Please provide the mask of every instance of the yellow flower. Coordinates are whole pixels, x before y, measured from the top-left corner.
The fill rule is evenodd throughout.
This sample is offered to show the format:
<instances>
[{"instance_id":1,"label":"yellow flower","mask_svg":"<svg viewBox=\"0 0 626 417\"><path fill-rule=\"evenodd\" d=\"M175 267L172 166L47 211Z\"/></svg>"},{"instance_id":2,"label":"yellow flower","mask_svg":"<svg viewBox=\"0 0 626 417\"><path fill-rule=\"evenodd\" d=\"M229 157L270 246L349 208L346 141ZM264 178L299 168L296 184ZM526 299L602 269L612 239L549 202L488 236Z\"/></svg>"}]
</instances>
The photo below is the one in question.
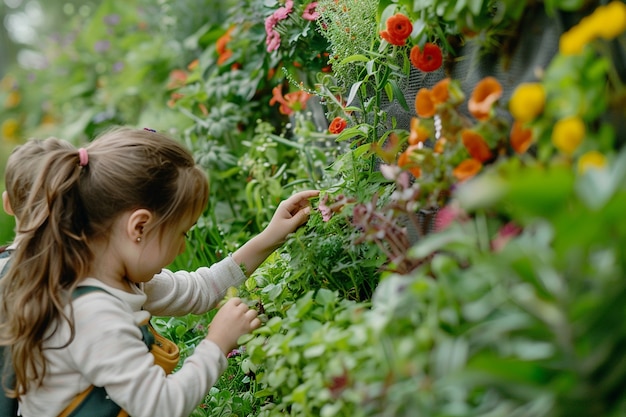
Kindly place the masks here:
<instances>
[{"instance_id":1,"label":"yellow flower","mask_svg":"<svg viewBox=\"0 0 626 417\"><path fill-rule=\"evenodd\" d=\"M13 108L17 106L21 101L21 96L18 91L13 90L9 93L6 99L5 104L5 108Z\"/></svg>"},{"instance_id":2,"label":"yellow flower","mask_svg":"<svg viewBox=\"0 0 626 417\"><path fill-rule=\"evenodd\" d=\"M559 47L562 54L567 55L573 55L581 53L585 45L600 37L609 40L614 39L626 30L626 4L620 1L613 1L609 4L604 6L600 6L590 15L584 18L575 26L561 35Z\"/></svg>"},{"instance_id":3,"label":"yellow flower","mask_svg":"<svg viewBox=\"0 0 626 417\"><path fill-rule=\"evenodd\" d=\"M589 151L581 156L578 161L578 172L582 174L590 169L600 169L606 167L606 159L604 155L597 151Z\"/></svg>"},{"instance_id":4,"label":"yellow flower","mask_svg":"<svg viewBox=\"0 0 626 417\"><path fill-rule=\"evenodd\" d=\"M17 120L11 118L4 121L1 128L3 139L13 141L17 139L17 133L19 128L19 124Z\"/></svg>"},{"instance_id":5,"label":"yellow flower","mask_svg":"<svg viewBox=\"0 0 626 417\"><path fill-rule=\"evenodd\" d=\"M513 117L520 122L525 123L533 120L543 111L546 99L546 94L542 85L538 83L521 83L515 90L509 102L509 109Z\"/></svg>"},{"instance_id":6,"label":"yellow flower","mask_svg":"<svg viewBox=\"0 0 626 417\"><path fill-rule=\"evenodd\" d=\"M616 37L626 30L626 5L620 1L614 1L607 5L598 7L590 17L588 20L588 25L590 26L590 30L597 34L598 36L608 40L614 39Z\"/></svg>"},{"instance_id":7,"label":"yellow flower","mask_svg":"<svg viewBox=\"0 0 626 417\"><path fill-rule=\"evenodd\" d=\"M591 31L589 25L585 25L583 21L577 25L573 27L569 30L561 35L559 43L559 49L561 54L566 55L577 55L582 53L584 47L596 37L596 34Z\"/></svg>"},{"instance_id":8,"label":"yellow flower","mask_svg":"<svg viewBox=\"0 0 626 417\"><path fill-rule=\"evenodd\" d=\"M564 154L570 155L579 147L583 140L585 135L585 124L579 117L571 116L572 117L567 117L560 120L555 123L552 133L552 144Z\"/></svg>"}]
</instances>

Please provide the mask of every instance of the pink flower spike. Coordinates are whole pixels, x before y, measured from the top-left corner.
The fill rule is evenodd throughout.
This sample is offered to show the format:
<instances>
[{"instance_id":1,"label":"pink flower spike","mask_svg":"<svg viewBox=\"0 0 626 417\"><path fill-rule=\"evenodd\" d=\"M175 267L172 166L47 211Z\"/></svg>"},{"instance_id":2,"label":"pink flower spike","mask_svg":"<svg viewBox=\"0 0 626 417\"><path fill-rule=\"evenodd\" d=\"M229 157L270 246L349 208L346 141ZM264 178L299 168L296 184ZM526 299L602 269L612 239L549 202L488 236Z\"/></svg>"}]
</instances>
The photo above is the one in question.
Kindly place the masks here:
<instances>
[{"instance_id":1,"label":"pink flower spike","mask_svg":"<svg viewBox=\"0 0 626 417\"><path fill-rule=\"evenodd\" d=\"M328 200L328 196L327 194L322 197L322 198L319 203L318 208L322 216L322 221L327 222L331 219L332 215L332 211L330 207L327 204Z\"/></svg>"},{"instance_id":2,"label":"pink flower spike","mask_svg":"<svg viewBox=\"0 0 626 417\"><path fill-rule=\"evenodd\" d=\"M307 5L303 12L302 17L302 18L306 20L313 21L317 20L320 16L320 14L316 11L317 3L318 2L312 2L308 5Z\"/></svg>"}]
</instances>

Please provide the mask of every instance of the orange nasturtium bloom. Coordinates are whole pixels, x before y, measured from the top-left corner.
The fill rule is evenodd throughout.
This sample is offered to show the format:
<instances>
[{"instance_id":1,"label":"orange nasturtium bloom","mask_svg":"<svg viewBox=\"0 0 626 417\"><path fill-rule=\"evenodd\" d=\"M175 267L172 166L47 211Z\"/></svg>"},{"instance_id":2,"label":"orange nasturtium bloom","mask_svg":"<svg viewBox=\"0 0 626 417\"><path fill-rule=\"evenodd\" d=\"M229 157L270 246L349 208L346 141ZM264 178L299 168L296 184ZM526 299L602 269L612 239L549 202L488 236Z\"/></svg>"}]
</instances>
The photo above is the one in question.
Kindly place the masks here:
<instances>
[{"instance_id":1,"label":"orange nasturtium bloom","mask_svg":"<svg viewBox=\"0 0 626 417\"><path fill-rule=\"evenodd\" d=\"M406 44L406 40L410 35L413 29L412 23L408 17L400 13L398 13L388 18L386 22L386 30L379 32L382 38L391 44L398 46L403 46Z\"/></svg>"},{"instance_id":2,"label":"orange nasturtium bloom","mask_svg":"<svg viewBox=\"0 0 626 417\"><path fill-rule=\"evenodd\" d=\"M347 121L344 119L338 116L333 119L328 129L330 134L338 134L342 132L347 126Z\"/></svg>"},{"instance_id":3,"label":"orange nasturtium bloom","mask_svg":"<svg viewBox=\"0 0 626 417\"><path fill-rule=\"evenodd\" d=\"M464 181L476 175L482 169L482 165L480 161L471 158L463 161L455 168L453 170L453 176L460 182Z\"/></svg>"},{"instance_id":4,"label":"orange nasturtium bloom","mask_svg":"<svg viewBox=\"0 0 626 417\"><path fill-rule=\"evenodd\" d=\"M538 83L522 83L516 87L509 102L509 110L513 117L517 120L524 123L534 120L543 111L546 100L546 93L544 87Z\"/></svg>"},{"instance_id":5,"label":"orange nasturtium bloom","mask_svg":"<svg viewBox=\"0 0 626 417\"><path fill-rule=\"evenodd\" d=\"M496 78L489 76L484 78L476 85L468 102L468 109L475 118L481 121L485 121L490 117L492 108L495 102L502 96L503 90L501 85Z\"/></svg>"},{"instance_id":6,"label":"orange nasturtium bloom","mask_svg":"<svg viewBox=\"0 0 626 417\"><path fill-rule=\"evenodd\" d=\"M415 161L411 159L411 154L416 150L420 149L420 145L411 145L403 152L399 155L397 165L402 168L409 171L415 178L419 178L421 175L421 170Z\"/></svg>"},{"instance_id":7,"label":"orange nasturtium bloom","mask_svg":"<svg viewBox=\"0 0 626 417\"><path fill-rule=\"evenodd\" d=\"M415 102L415 106L416 112L419 117L426 118L430 118L434 116L436 112L436 103L433 96L432 92L426 88L421 88L418 92L416 96Z\"/></svg>"},{"instance_id":8,"label":"orange nasturtium bloom","mask_svg":"<svg viewBox=\"0 0 626 417\"><path fill-rule=\"evenodd\" d=\"M474 131L465 129L461 133L462 141L464 145L471 157L483 163L491 159L493 155L488 145L483 137L478 133Z\"/></svg>"},{"instance_id":9,"label":"orange nasturtium bloom","mask_svg":"<svg viewBox=\"0 0 626 417\"><path fill-rule=\"evenodd\" d=\"M410 132L408 141L410 145L417 145L418 143L426 141L429 138L430 134L429 130L425 127L420 125L420 118L412 117L410 124Z\"/></svg>"},{"instance_id":10,"label":"orange nasturtium bloom","mask_svg":"<svg viewBox=\"0 0 626 417\"><path fill-rule=\"evenodd\" d=\"M531 129L524 127L522 121L517 120L513 123L510 135L510 144L512 148L516 153L521 154L525 153L533 142L533 138Z\"/></svg>"},{"instance_id":11,"label":"orange nasturtium bloom","mask_svg":"<svg viewBox=\"0 0 626 417\"><path fill-rule=\"evenodd\" d=\"M431 90L434 100L437 104L444 103L448 101L449 95L449 88L451 80L449 77L443 79L434 85Z\"/></svg>"},{"instance_id":12,"label":"orange nasturtium bloom","mask_svg":"<svg viewBox=\"0 0 626 417\"><path fill-rule=\"evenodd\" d=\"M578 116L571 116L562 119L556 122L553 128L551 139L554 146L566 155L571 155L581 144L584 138L586 130L584 122Z\"/></svg>"}]
</instances>

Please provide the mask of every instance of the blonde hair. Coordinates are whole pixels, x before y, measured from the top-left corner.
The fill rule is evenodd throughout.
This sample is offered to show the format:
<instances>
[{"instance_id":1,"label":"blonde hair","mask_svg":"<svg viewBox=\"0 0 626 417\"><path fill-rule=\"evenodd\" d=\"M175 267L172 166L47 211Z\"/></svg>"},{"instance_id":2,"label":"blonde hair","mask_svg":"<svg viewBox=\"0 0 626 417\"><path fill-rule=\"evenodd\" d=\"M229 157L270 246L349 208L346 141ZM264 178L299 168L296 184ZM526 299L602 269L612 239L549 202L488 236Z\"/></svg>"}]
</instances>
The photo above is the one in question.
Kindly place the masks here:
<instances>
[{"instance_id":1,"label":"blonde hair","mask_svg":"<svg viewBox=\"0 0 626 417\"><path fill-rule=\"evenodd\" d=\"M45 139L30 139L21 145L17 146L8 157L5 169L5 187L13 213L19 219L36 176L39 171L39 167L46 154L59 149L73 149L73 145L68 142L52 137Z\"/></svg>"},{"instance_id":2,"label":"blonde hair","mask_svg":"<svg viewBox=\"0 0 626 417\"><path fill-rule=\"evenodd\" d=\"M74 329L72 316L64 311L69 295L80 279L84 278L94 257L89 244L91 240L106 237L114 220L126 211L142 208L152 211L157 219L155 226L162 231L164 227L177 225L184 219L201 214L208 201L208 182L206 174L195 164L192 154L179 143L165 135L153 131L117 128L103 134L86 147L88 162L81 167L79 152L75 149L58 149L45 156L22 213L18 230L23 236L15 253L8 274L1 280L0 321L0 345L10 346L12 361L15 369L16 385L8 394L19 398L26 393L31 383L40 384L46 373L46 365L43 353L45 342L63 320L70 325L71 335L65 346L73 341Z\"/></svg>"}]
</instances>

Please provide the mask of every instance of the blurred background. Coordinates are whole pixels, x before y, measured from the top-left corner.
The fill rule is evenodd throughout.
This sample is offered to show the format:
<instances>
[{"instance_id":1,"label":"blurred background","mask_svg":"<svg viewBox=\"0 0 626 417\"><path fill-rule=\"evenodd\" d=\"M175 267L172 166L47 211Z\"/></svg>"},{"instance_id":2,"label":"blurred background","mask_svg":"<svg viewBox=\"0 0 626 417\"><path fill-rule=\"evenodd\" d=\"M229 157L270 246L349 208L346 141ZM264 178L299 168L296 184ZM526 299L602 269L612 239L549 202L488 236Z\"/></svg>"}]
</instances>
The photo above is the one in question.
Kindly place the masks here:
<instances>
[{"instance_id":1,"label":"blurred background","mask_svg":"<svg viewBox=\"0 0 626 417\"><path fill-rule=\"evenodd\" d=\"M10 71L17 74L44 68L46 64L46 57L42 49L46 39L60 35L71 26L70 22L88 18L94 11L101 1L79 0L1 0L0 5L0 70L0 80L2 80L4 90L11 90L15 78L6 76ZM12 240L14 223L12 218L2 211L0 215L0 244ZM3 174L6 159L11 150L20 143L20 139L12 140L4 135L0 147L0 168ZM16 93L5 98L5 104L1 109L0 120L6 121L9 115L11 104L21 99ZM2 175L2 184L0 188L4 191L4 180ZM12 124L5 124L3 128L7 129Z\"/></svg>"},{"instance_id":2,"label":"blurred background","mask_svg":"<svg viewBox=\"0 0 626 417\"><path fill-rule=\"evenodd\" d=\"M89 140L102 130L114 124L143 125L160 129L172 127L183 128L191 124L191 120L167 105L172 89L179 85L172 84L172 72L178 69L186 70L188 65L207 46L198 42L196 32L204 34L208 27L219 26L233 1L193 0L0 0L0 124L0 169L2 180L0 189L4 190L4 166L10 151L28 138L55 136L77 143ZM0 216L0 244L10 241L13 234L13 220L2 212Z\"/></svg>"}]
</instances>

